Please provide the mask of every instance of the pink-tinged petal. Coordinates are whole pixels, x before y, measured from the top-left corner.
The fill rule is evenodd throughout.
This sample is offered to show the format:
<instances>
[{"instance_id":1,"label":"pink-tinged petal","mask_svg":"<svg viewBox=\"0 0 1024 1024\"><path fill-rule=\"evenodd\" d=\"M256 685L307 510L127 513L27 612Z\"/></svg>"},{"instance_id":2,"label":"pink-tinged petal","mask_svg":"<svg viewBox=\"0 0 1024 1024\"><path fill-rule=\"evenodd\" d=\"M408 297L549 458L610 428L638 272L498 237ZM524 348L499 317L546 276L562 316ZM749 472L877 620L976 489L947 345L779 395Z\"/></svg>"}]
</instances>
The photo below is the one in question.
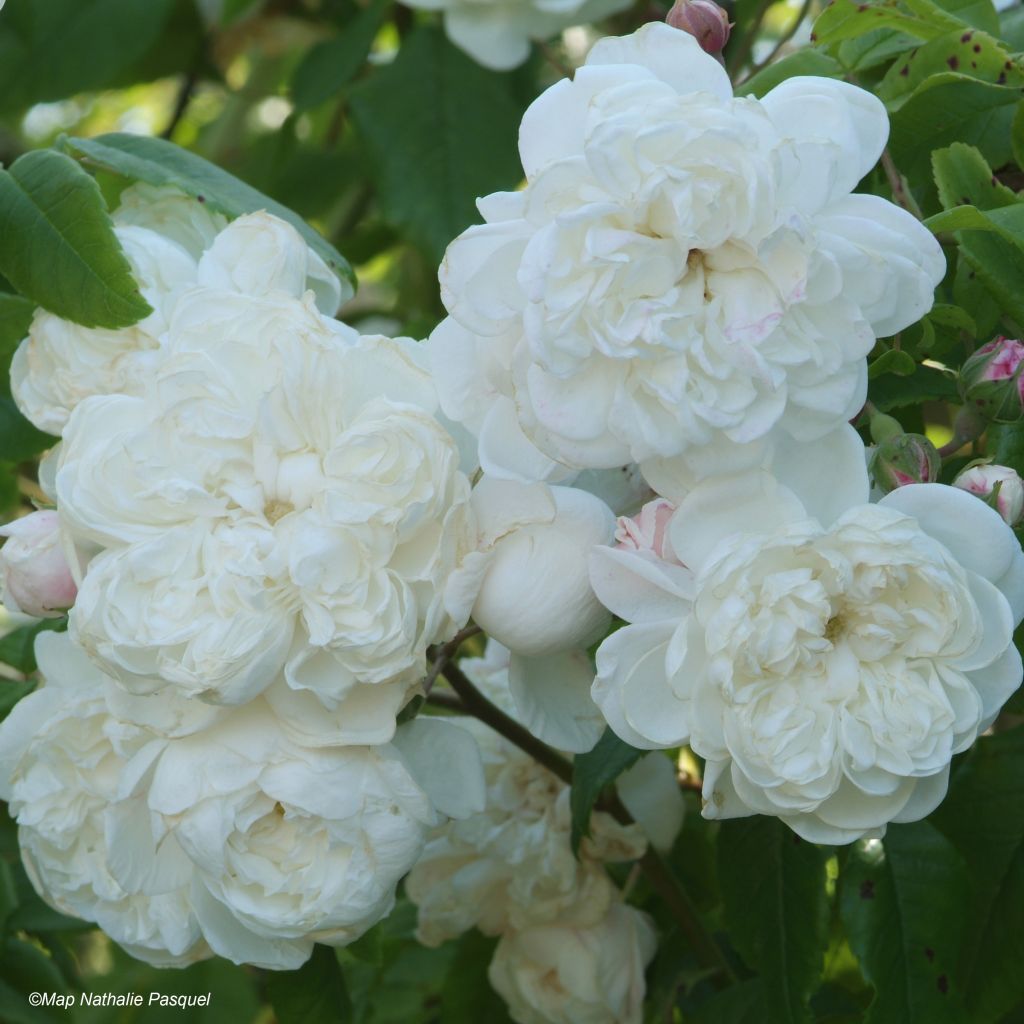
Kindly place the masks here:
<instances>
[{"instance_id":1,"label":"pink-tinged petal","mask_svg":"<svg viewBox=\"0 0 1024 1024\"><path fill-rule=\"evenodd\" d=\"M590 580L595 592L602 603L616 615L630 622L651 622L676 621L689 610L695 593L693 575L688 569L670 564L641 553L623 551L608 547L596 547L590 555Z\"/></svg>"}]
</instances>

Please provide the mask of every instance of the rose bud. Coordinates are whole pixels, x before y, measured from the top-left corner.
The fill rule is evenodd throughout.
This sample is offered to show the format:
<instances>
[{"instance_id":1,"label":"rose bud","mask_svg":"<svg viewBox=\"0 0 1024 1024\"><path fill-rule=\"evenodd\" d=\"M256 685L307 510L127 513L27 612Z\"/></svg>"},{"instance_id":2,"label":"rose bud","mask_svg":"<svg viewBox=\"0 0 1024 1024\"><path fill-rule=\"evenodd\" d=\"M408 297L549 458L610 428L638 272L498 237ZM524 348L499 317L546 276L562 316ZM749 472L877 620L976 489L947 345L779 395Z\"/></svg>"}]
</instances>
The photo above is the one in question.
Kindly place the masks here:
<instances>
[{"instance_id":1,"label":"rose bud","mask_svg":"<svg viewBox=\"0 0 1024 1024\"><path fill-rule=\"evenodd\" d=\"M869 467L876 486L886 493L909 484L933 482L937 480L941 469L941 459L935 447L926 437L916 434L902 434L891 438L878 445L872 455Z\"/></svg>"},{"instance_id":2,"label":"rose bud","mask_svg":"<svg viewBox=\"0 0 1024 1024\"><path fill-rule=\"evenodd\" d=\"M980 497L997 510L1005 522L1011 526L1016 526L1024 516L1024 482L1015 470L1006 466L987 464L979 464L967 468L959 474L953 482L953 485Z\"/></svg>"},{"instance_id":3,"label":"rose bud","mask_svg":"<svg viewBox=\"0 0 1024 1024\"><path fill-rule=\"evenodd\" d=\"M1020 340L999 337L975 351L966 361L959 374L959 388L965 402L974 407L988 419L997 422L1017 422L1024 415L1024 344Z\"/></svg>"},{"instance_id":4,"label":"rose bud","mask_svg":"<svg viewBox=\"0 0 1024 1024\"><path fill-rule=\"evenodd\" d=\"M726 11L712 0L677 0L665 19L668 25L692 35L706 53L717 56L724 48L729 38L731 27Z\"/></svg>"},{"instance_id":5,"label":"rose bud","mask_svg":"<svg viewBox=\"0 0 1024 1024\"><path fill-rule=\"evenodd\" d=\"M58 617L75 602L77 589L60 542L59 517L55 511L38 511L0 527L0 535L8 538L0 550L0 572L3 578L3 603L9 610L40 618Z\"/></svg>"}]
</instances>

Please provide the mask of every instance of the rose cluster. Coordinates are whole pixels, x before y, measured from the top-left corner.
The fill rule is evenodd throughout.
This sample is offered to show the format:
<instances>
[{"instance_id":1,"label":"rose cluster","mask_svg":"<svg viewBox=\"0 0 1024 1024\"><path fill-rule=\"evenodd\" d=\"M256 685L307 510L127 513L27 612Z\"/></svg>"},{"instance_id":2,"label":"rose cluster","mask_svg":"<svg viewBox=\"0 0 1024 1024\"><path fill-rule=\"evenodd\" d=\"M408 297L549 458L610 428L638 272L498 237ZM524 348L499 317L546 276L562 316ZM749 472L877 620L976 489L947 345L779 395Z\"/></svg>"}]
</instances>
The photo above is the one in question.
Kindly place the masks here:
<instances>
[{"instance_id":1,"label":"rose cluster","mask_svg":"<svg viewBox=\"0 0 1024 1024\"><path fill-rule=\"evenodd\" d=\"M229 222L180 192L137 185L126 192L113 218L141 290L154 311L141 324L123 331L88 330L39 311L13 362L12 390L22 409L38 426L62 434L40 475L56 506L11 524L3 554L8 598L22 611L47 616L70 606L67 634L45 634L36 647L43 683L0 727L0 792L17 818L25 863L39 892L60 910L95 921L132 953L158 964L180 964L213 954L277 969L301 965L317 942L351 942L391 909L395 887L422 850L427 830L447 814L469 814L483 802L479 756L467 735L438 720L398 724L397 715L420 690L428 646L450 638L466 616L446 603L448 581L475 543L473 512L456 444L437 419L435 390L414 342L362 336L330 317L341 298L337 281L290 224L261 212ZM447 748L446 763L423 755L435 744Z\"/></svg>"},{"instance_id":2,"label":"rose cluster","mask_svg":"<svg viewBox=\"0 0 1024 1024\"><path fill-rule=\"evenodd\" d=\"M452 242L439 275L448 316L429 341L444 412L476 435L481 467L509 517L524 505L511 495L548 493L604 501L606 539L596 545L581 527L556 556L535 545L509 562L529 567L529 583L507 568L502 588L516 587L542 611L527 629L525 611L494 621L494 633L512 649L511 686L532 729L571 750L586 749L606 722L624 741L643 749L689 747L705 761L704 813L708 818L770 813L813 842L843 843L928 814L945 795L950 761L988 727L1023 675L1012 632L1024 613L1024 555L1009 526L1021 516L1021 479L1004 467L971 467L951 486L931 482L939 458L928 440L904 434L876 451L872 490L865 445L849 422L865 404L868 351L927 313L946 266L936 239L909 213L876 196L852 191L880 157L889 132L884 107L873 95L840 81L791 77L759 99L734 96L723 67L687 33L650 23L629 37L601 39L574 77L549 88L526 112L519 137L526 187L479 201L484 221ZM539 693L542 674L524 671L536 654L518 642L514 632L546 637L545 654L599 643L592 686L563 672ZM1016 342L980 349L970 391L1018 385ZM624 624L609 635L601 607ZM556 606L562 647L549 624Z\"/></svg>"},{"instance_id":3,"label":"rose cluster","mask_svg":"<svg viewBox=\"0 0 1024 1024\"><path fill-rule=\"evenodd\" d=\"M639 824L623 826L605 812L595 812L577 860L570 848L569 788L559 778L481 723L469 719L458 723L473 734L482 753L487 786L486 807L478 814L434 828L419 862L407 878L406 891L419 908L418 938L434 946L475 926L487 935L500 937L488 972L491 983L508 1004L513 1020L570 1024L584 1020L599 1024L640 1021L645 969L656 948L655 932L648 916L627 905L602 864L641 857L649 841L658 848L670 848L682 822L683 804L671 762L664 755L650 754L618 779L618 793ZM509 651L491 640L484 658L463 659L461 668L493 703L515 715L508 679Z\"/></svg>"}]
</instances>

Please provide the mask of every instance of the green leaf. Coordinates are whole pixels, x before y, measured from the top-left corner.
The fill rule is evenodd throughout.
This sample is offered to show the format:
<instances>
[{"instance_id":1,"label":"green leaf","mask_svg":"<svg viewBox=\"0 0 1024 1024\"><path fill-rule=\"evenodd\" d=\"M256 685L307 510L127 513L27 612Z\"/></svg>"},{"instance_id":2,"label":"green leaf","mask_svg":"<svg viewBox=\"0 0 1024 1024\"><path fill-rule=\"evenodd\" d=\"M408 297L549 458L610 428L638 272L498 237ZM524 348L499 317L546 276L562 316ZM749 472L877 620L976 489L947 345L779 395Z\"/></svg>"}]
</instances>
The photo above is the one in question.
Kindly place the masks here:
<instances>
[{"instance_id":1,"label":"green leaf","mask_svg":"<svg viewBox=\"0 0 1024 1024\"><path fill-rule=\"evenodd\" d=\"M987 452L996 464L1008 466L1024 476L1024 423L990 424L987 429Z\"/></svg>"},{"instance_id":2,"label":"green leaf","mask_svg":"<svg viewBox=\"0 0 1024 1024\"><path fill-rule=\"evenodd\" d=\"M960 20L948 14L936 5L918 0L905 6L918 9L909 11L900 8L894 0L870 0L864 4L857 0L834 0L817 18L813 26L813 37L818 44L826 46L840 41L857 38L881 28L895 29L923 40L932 39L964 26Z\"/></svg>"},{"instance_id":3,"label":"green leaf","mask_svg":"<svg viewBox=\"0 0 1024 1024\"><path fill-rule=\"evenodd\" d=\"M820 983L827 940L828 904L826 889L826 857L821 849L803 840L775 818L759 816L723 822L718 838L719 878L725 917L731 938L744 961L759 974L764 989L763 1024L803 1024L812 1020L807 1002Z\"/></svg>"},{"instance_id":4,"label":"green leaf","mask_svg":"<svg viewBox=\"0 0 1024 1024\"><path fill-rule=\"evenodd\" d=\"M962 74L951 71L927 77L891 117L890 151L898 168L911 182L928 179L932 151L959 141L976 146L991 166L1001 166L1011 158L1009 137L1014 108L1020 97L1020 88L978 81Z\"/></svg>"},{"instance_id":5,"label":"green leaf","mask_svg":"<svg viewBox=\"0 0 1024 1024\"><path fill-rule=\"evenodd\" d=\"M10 388L10 363L16 349L28 332L35 308L33 303L19 296L4 293L0 293L0 460L12 464L26 460L54 445L58 439L36 429L20 412L11 397Z\"/></svg>"},{"instance_id":6,"label":"green leaf","mask_svg":"<svg viewBox=\"0 0 1024 1024\"><path fill-rule=\"evenodd\" d=\"M0 976L14 987L25 993L34 992L53 992L68 993L68 986L51 958L35 946L8 936L0 947Z\"/></svg>"},{"instance_id":7,"label":"green leaf","mask_svg":"<svg viewBox=\"0 0 1024 1024\"><path fill-rule=\"evenodd\" d=\"M966 861L970 880L970 913L963 947L962 974L971 1024L993 1023L1024 1000L1024 860L1024 729L1018 728L981 739L953 779L948 796L931 819Z\"/></svg>"},{"instance_id":8,"label":"green leaf","mask_svg":"<svg viewBox=\"0 0 1024 1024\"><path fill-rule=\"evenodd\" d=\"M792 77L809 75L832 78L842 78L843 69L837 60L818 50L805 48L774 62L743 81L735 90L736 95L761 97L780 83Z\"/></svg>"},{"instance_id":9,"label":"green leaf","mask_svg":"<svg viewBox=\"0 0 1024 1024\"><path fill-rule=\"evenodd\" d=\"M279 1024L347 1024L352 1018L351 1006L342 971L334 949L317 943L309 961L297 970L285 972L270 972L267 976L267 992Z\"/></svg>"},{"instance_id":10,"label":"green leaf","mask_svg":"<svg viewBox=\"0 0 1024 1024\"><path fill-rule=\"evenodd\" d=\"M866 839L853 847L840 878L840 909L849 942L876 994L863 1024L969 1024L962 1008L963 989L957 969L968 899L967 874L961 857L945 837L928 822L889 826L884 842Z\"/></svg>"},{"instance_id":11,"label":"green leaf","mask_svg":"<svg viewBox=\"0 0 1024 1024\"><path fill-rule=\"evenodd\" d=\"M982 211L973 206L962 206L937 214L925 222L935 232L948 231L955 233L960 249L960 255L968 264L985 287L999 303L1003 310L1020 322L1024 322L1024 293L1019 285L1024 278L1024 203Z\"/></svg>"},{"instance_id":12,"label":"green leaf","mask_svg":"<svg viewBox=\"0 0 1024 1024\"><path fill-rule=\"evenodd\" d=\"M53 0L39 2L9 2L0 19L0 112L18 111L39 102L65 99L79 92L107 87L115 82L122 71L141 58L160 37L175 6L174 0Z\"/></svg>"},{"instance_id":13,"label":"green leaf","mask_svg":"<svg viewBox=\"0 0 1024 1024\"><path fill-rule=\"evenodd\" d=\"M440 1020L447 1024L478 1024L485 1021L489 1024L512 1024L504 1002L491 987L488 980L488 969L497 941L485 937L475 930L465 934L458 940L455 956L446 975L441 993Z\"/></svg>"},{"instance_id":14,"label":"green leaf","mask_svg":"<svg viewBox=\"0 0 1024 1024\"><path fill-rule=\"evenodd\" d=\"M1011 126L1011 147L1014 161L1019 168L1024 168L1024 101L1017 106Z\"/></svg>"},{"instance_id":15,"label":"green leaf","mask_svg":"<svg viewBox=\"0 0 1024 1024\"><path fill-rule=\"evenodd\" d=\"M297 110L305 110L316 106L337 95L355 75L366 60L371 46L390 4L390 0L372 0L338 35L311 48L296 70L291 86L293 100Z\"/></svg>"},{"instance_id":16,"label":"green leaf","mask_svg":"<svg viewBox=\"0 0 1024 1024\"><path fill-rule=\"evenodd\" d=\"M40 633L51 630L62 631L66 626L66 620L56 618L43 620L20 628L0 637L0 662L9 665L25 675L34 672L37 667L34 654L35 640Z\"/></svg>"},{"instance_id":17,"label":"green leaf","mask_svg":"<svg viewBox=\"0 0 1024 1024\"><path fill-rule=\"evenodd\" d=\"M11 359L18 345L27 335L33 318L35 306L31 302L20 296L0 292L0 394L10 394L9 385L9 370Z\"/></svg>"},{"instance_id":18,"label":"green leaf","mask_svg":"<svg viewBox=\"0 0 1024 1024\"><path fill-rule=\"evenodd\" d=\"M915 372L916 364L912 356L901 350L891 349L880 356L871 363L868 368L868 379L872 380L885 374L893 374L903 377L909 376Z\"/></svg>"},{"instance_id":19,"label":"green leaf","mask_svg":"<svg viewBox=\"0 0 1024 1024\"><path fill-rule=\"evenodd\" d=\"M387 219L406 230L412 240L439 263L449 242L478 218L475 198L497 190L514 188L522 177L516 145L521 112L512 76L483 69L449 42L440 27L420 26L405 39L394 63L377 71L352 92L351 106L355 122L379 168L378 181L379 198Z\"/></svg>"},{"instance_id":20,"label":"green leaf","mask_svg":"<svg viewBox=\"0 0 1024 1024\"><path fill-rule=\"evenodd\" d=\"M960 27L926 43L892 65L879 85L877 92L891 110L898 109L925 80L932 76L954 70L969 78L997 84L1019 86L1024 83L1024 75L997 40L982 31Z\"/></svg>"},{"instance_id":21,"label":"green leaf","mask_svg":"<svg viewBox=\"0 0 1024 1024\"><path fill-rule=\"evenodd\" d=\"M885 376L870 382L869 395L871 400L881 412L888 412L894 409L920 404L925 401L957 401L958 393L955 379L950 375L932 367L918 366L914 373L906 377Z\"/></svg>"},{"instance_id":22,"label":"green leaf","mask_svg":"<svg viewBox=\"0 0 1024 1024\"><path fill-rule=\"evenodd\" d=\"M570 792L571 822L571 846L574 854L578 854L581 840L590 834L590 820L593 809L603 789L639 760L644 752L627 744L614 734L610 728L606 728L601 738L591 750L574 758L572 783Z\"/></svg>"},{"instance_id":23,"label":"green leaf","mask_svg":"<svg viewBox=\"0 0 1024 1024\"><path fill-rule=\"evenodd\" d=\"M18 905L18 898L11 870L5 861L0 860L0 934L10 930L7 923Z\"/></svg>"},{"instance_id":24,"label":"green leaf","mask_svg":"<svg viewBox=\"0 0 1024 1024\"><path fill-rule=\"evenodd\" d=\"M61 317L89 327L121 328L135 323L152 311L131 274L131 269L114 231L97 184L73 159L51 150L39 150L22 155L8 170L0 171L0 270L23 295Z\"/></svg>"},{"instance_id":25,"label":"green leaf","mask_svg":"<svg viewBox=\"0 0 1024 1024\"><path fill-rule=\"evenodd\" d=\"M1017 194L997 181L991 168L977 148L957 142L945 149L935 151L932 155L932 169L940 201L947 211L959 206L974 206L981 210L991 210L1018 203Z\"/></svg>"},{"instance_id":26,"label":"green leaf","mask_svg":"<svg viewBox=\"0 0 1024 1024\"><path fill-rule=\"evenodd\" d=\"M88 163L128 178L154 185L171 185L208 204L210 208L232 218L263 209L291 223L341 280L343 288L343 301L354 293L355 277L348 263L335 248L297 214L208 161L164 139L121 133L109 133L92 139L64 138L60 142L66 150L85 158Z\"/></svg>"},{"instance_id":27,"label":"green leaf","mask_svg":"<svg viewBox=\"0 0 1024 1024\"><path fill-rule=\"evenodd\" d=\"M765 998L764 986L761 979L755 978L730 986L722 991L714 994L702 1004L694 1014L686 1017L688 1024L767 1024L764 1014Z\"/></svg>"}]
</instances>

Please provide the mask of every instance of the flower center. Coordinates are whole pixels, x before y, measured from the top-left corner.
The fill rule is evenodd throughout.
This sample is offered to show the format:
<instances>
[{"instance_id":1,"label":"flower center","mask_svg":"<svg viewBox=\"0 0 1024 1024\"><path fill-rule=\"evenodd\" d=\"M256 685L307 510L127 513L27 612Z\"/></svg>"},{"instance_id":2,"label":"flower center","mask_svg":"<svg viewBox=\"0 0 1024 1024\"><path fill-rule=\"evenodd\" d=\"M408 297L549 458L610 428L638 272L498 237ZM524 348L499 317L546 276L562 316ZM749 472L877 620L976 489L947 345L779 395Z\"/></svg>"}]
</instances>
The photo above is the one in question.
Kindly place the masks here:
<instances>
[{"instance_id":1,"label":"flower center","mask_svg":"<svg viewBox=\"0 0 1024 1024\"><path fill-rule=\"evenodd\" d=\"M284 500L275 498L266 503L264 510L266 521L272 525L276 524L282 518L295 510L294 505Z\"/></svg>"}]
</instances>

